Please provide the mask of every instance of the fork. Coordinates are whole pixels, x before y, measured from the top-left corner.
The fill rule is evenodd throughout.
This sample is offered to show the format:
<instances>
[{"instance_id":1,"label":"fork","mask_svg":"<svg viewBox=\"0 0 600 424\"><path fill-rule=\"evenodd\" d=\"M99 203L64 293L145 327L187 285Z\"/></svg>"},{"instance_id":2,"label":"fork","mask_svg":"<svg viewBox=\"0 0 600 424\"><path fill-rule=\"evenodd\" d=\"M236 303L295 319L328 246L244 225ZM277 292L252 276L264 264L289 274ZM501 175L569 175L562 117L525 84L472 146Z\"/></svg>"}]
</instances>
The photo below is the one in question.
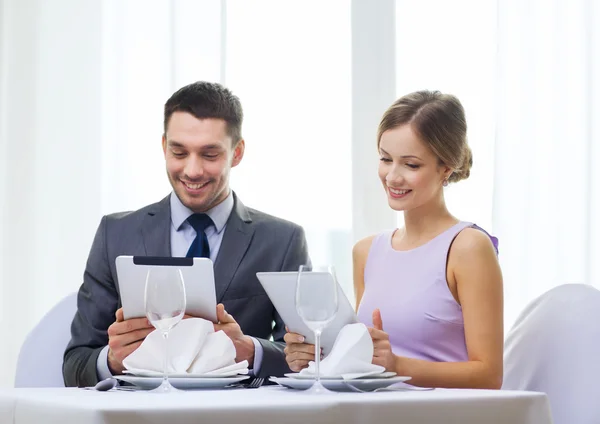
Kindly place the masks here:
<instances>
[{"instance_id":1,"label":"fork","mask_svg":"<svg viewBox=\"0 0 600 424\"><path fill-rule=\"evenodd\" d=\"M257 388L261 387L264 384L265 378L255 377L251 382L246 385L246 388Z\"/></svg>"},{"instance_id":2,"label":"fork","mask_svg":"<svg viewBox=\"0 0 600 424\"><path fill-rule=\"evenodd\" d=\"M261 387L264 383L265 382L265 378L256 377L254 378L248 382L243 382L235 383L228 387L241 388L248 388L253 389Z\"/></svg>"}]
</instances>

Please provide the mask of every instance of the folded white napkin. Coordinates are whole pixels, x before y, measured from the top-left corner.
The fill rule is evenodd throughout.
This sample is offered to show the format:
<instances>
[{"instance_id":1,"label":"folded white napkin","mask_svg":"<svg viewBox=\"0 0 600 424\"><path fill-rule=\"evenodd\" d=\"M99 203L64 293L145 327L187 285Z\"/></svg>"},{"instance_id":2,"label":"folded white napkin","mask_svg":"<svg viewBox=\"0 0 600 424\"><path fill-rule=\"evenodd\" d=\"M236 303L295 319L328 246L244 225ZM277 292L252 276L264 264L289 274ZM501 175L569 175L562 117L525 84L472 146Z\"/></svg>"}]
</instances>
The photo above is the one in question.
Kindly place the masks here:
<instances>
[{"instance_id":1,"label":"folded white napkin","mask_svg":"<svg viewBox=\"0 0 600 424\"><path fill-rule=\"evenodd\" d=\"M373 353L374 349L372 340L367 328L364 324L359 323L345 325L338 335L336 339L329 355L320 362L320 373L322 377L341 377L345 379L359 378L383 373L385 368L378 365L372 364ZM300 375L315 375L315 364L311 361L308 368L301 370Z\"/></svg>"},{"instance_id":2,"label":"folded white napkin","mask_svg":"<svg viewBox=\"0 0 600 424\"><path fill-rule=\"evenodd\" d=\"M169 332L168 345L169 354L167 367L170 374L234 375L248 373L248 361L235 363L236 352L233 343L223 331L214 332L213 322L198 318L189 318L181 321ZM161 333L156 330L147 336L138 349L124 359L123 364L126 369L134 373L147 372L162 373L165 349L164 340Z\"/></svg>"}]
</instances>

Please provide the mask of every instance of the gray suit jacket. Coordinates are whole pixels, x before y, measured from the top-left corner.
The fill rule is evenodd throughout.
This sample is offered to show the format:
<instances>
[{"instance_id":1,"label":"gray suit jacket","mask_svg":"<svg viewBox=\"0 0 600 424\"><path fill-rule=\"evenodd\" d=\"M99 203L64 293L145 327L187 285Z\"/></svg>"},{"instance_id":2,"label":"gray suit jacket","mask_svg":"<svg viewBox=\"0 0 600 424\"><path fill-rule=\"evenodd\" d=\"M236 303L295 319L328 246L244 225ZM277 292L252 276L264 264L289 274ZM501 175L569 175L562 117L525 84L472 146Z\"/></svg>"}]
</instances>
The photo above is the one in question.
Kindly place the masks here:
<instances>
[{"instance_id":1,"label":"gray suit jacket","mask_svg":"<svg viewBox=\"0 0 600 424\"><path fill-rule=\"evenodd\" d=\"M281 375L289 371L283 352L284 324L256 277L258 271L296 271L300 265L309 262L306 242L303 229L297 225L245 207L234 193L234 207L228 220L220 249L214 267L217 302L222 302L227 310L236 320L245 334L257 338L263 347L263 357L258 376ZM63 373L66 386L93 386L98 380L96 369L97 358L101 350L108 342L107 329L114 322L116 310L121 306L115 260L119 255L160 256L170 256L170 205L168 196L161 201L134 212L119 213L103 217L94 239L84 274L84 280L78 294L78 309L71 327L71 339L64 354ZM267 341L272 335L275 342Z\"/></svg>"}]
</instances>

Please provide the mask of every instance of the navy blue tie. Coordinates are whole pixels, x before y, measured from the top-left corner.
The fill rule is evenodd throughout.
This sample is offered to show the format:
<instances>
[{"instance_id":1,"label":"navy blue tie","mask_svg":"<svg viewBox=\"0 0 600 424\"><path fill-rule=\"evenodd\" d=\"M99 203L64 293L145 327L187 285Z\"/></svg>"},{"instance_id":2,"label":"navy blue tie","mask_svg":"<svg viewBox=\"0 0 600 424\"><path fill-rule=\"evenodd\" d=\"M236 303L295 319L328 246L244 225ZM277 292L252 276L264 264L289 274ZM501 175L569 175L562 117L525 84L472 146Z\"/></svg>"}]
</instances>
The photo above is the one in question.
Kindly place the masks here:
<instances>
[{"instance_id":1,"label":"navy blue tie","mask_svg":"<svg viewBox=\"0 0 600 424\"><path fill-rule=\"evenodd\" d=\"M206 228L214 224L212 220L208 215L201 213L196 213L187 218L187 220L192 227L193 227L197 234L188 251L186 257L201 257L210 258L210 249L205 231Z\"/></svg>"}]
</instances>

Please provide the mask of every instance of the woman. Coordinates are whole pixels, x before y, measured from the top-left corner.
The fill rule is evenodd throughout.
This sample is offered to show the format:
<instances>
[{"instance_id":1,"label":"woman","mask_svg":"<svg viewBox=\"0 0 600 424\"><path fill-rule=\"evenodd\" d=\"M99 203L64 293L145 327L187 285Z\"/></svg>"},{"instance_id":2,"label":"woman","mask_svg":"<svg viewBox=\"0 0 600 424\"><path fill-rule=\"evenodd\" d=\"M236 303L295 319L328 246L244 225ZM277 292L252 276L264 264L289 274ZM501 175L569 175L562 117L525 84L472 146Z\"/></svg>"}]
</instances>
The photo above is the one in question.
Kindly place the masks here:
<instances>
[{"instance_id":1,"label":"woman","mask_svg":"<svg viewBox=\"0 0 600 424\"><path fill-rule=\"evenodd\" d=\"M467 127L463 107L456 97L438 92L420 91L401 97L385 113L379 126L377 141L380 157L379 176L386 192L389 205L393 210L404 212L404 227L372 236L358 242L353 249L354 283L359 320L369 326L374 345L373 362L401 375L412 377L411 384L430 387L477 388L500 388L502 381L503 331L503 301L502 276L497 257L497 240L472 223L461 221L453 216L446 207L443 188L449 184L468 178L472 164L472 156L466 140ZM287 363L293 371L299 371L314 359L314 346L302 343L301 335L290 333L285 335Z\"/></svg>"}]
</instances>

